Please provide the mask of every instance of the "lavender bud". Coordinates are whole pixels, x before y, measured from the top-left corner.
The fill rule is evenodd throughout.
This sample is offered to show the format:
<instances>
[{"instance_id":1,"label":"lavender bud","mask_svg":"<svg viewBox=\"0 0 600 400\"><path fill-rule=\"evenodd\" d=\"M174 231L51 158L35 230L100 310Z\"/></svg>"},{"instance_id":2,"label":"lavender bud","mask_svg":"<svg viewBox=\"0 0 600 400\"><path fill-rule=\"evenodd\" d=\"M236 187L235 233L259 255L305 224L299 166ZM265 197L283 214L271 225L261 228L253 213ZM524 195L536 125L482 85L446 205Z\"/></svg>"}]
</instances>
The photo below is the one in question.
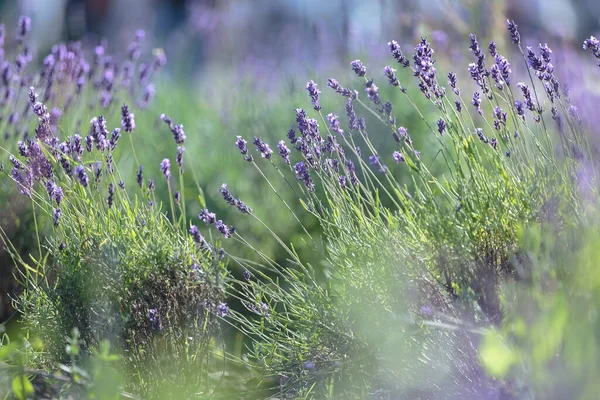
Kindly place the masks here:
<instances>
[{"instance_id":1,"label":"lavender bud","mask_svg":"<svg viewBox=\"0 0 600 400\"><path fill-rule=\"evenodd\" d=\"M318 85L313 81L312 80L307 83L306 88L308 92L315 110L317 111L321 110L321 107L319 102L319 98L320 90L318 89Z\"/></svg>"},{"instance_id":2,"label":"lavender bud","mask_svg":"<svg viewBox=\"0 0 600 400\"><path fill-rule=\"evenodd\" d=\"M109 195L107 199L108 207L111 208L113 204L114 200L114 198L115 188L113 183L110 183L108 189Z\"/></svg>"},{"instance_id":3,"label":"lavender bud","mask_svg":"<svg viewBox=\"0 0 600 400\"><path fill-rule=\"evenodd\" d=\"M164 159L163 159L160 165L160 167L166 179L168 179L171 177L170 168L170 160L166 158Z\"/></svg>"},{"instance_id":4,"label":"lavender bud","mask_svg":"<svg viewBox=\"0 0 600 400\"><path fill-rule=\"evenodd\" d=\"M512 41L515 45L520 43L520 35L518 31L518 25L514 23L514 19L513 21L511 21L507 19L507 26L511 36Z\"/></svg>"},{"instance_id":5,"label":"lavender bud","mask_svg":"<svg viewBox=\"0 0 600 400\"><path fill-rule=\"evenodd\" d=\"M61 214L61 210L59 209L55 209L54 211L53 218L54 222L54 226L57 227L59 225L59 221Z\"/></svg>"},{"instance_id":6,"label":"lavender bud","mask_svg":"<svg viewBox=\"0 0 600 400\"><path fill-rule=\"evenodd\" d=\"M185 150L186 149L182 146L178 146L177 148L177 152L176 161L180 168L180 174L183 174L183 158Z\"/></svg>"},{"instance_id":7,"label":"lavender bud","mask_svg":"<svg viewBox=\"0 0 600 400\"><path fill-rule=\"evenodd\" d=\"M219 317L224 317L228 315L229 315L230 311L229 307L224 303L220 303L217 307L217 312L216 312Z\"/></svg>"},{"instance_id":8,"label":"lavender bud","mask_svg":"<svg viewBox=\"0 0 600 400\"><path fill-rule=\"evenodd\" d=\"M201 247L204 248L206 247L206 242L196 225L192 225L189 230L190 234L192 235L193 239L196 243L200 244Z\"/></svg>"},{"instance_id":9,"label":"lavender bud","mask_svg":"<svg viewBox=\"0 0 600 400\"><path fill-rule=\"evenodd\" d=\"M140 188L143 186L143 165L140 165L136 175L137 175L137 182Z\"/></svg>"},{"instance_id":10,"label":"lavender bud","mask_svg":"<svg viewBox=\"0 0 600 400\"><path fill-rule=\"evenodd\" d=\"M215 213L211 213L208 209L203 209L201 213L198 214L198 218L208 225L213 224L216 222L216 215Z\"/></svg>"},{"instance_id":11,"label":"lavender bud","mask_svg":"<svg viewBox=\"0 0 600 400\"><path fill-rule=\"evenodd\" d=\"M438 132L442 135L446 129L446 125L445 121L441 118L437 121Z\"/></svg>"},{"instance_id":12,"label":"lavender bud","mask_svg":"<svg viewBox=\"0 0 600 400\"><path fill-rule=\"evenodd\" d=\"M282 140L278 142L279 155L285 160L286 164L290 165L290 157L289 159L291 152L289 148L288 148L283 140Z\"/></svg>"},{"instance_id":13,"label":"lavender bud","mask_svg":"<svg viewBox=\"0 0 600 400\"><path fill-rule=\"evenodd\" d=\"M133 131L136 127L134 118L134 114L130 112L129 107L128 105L124 104L121 106L122 127L125 131L129 133Z\"/></svg>"},{"instance_id":14,"label":"lavender bud","mask_svg":"<svg viewBox=\"0 0 600 400\"><path fill-rule=\"evenodd\" d=\"M79 164L81 165L78 165L75 171L81 185L87 188L89 184L89 179L87 174L83 165Z\"/></svg>"},{"instance_id":15,"label":"lavender bud","mask_svg":"<svg viewBox=\"0 0 600 400\"><path fill-rule=\"evenodd\" d=\"M399 82L395 73L397 71L389 66L385 66L383 70L385 75L388 79L390 85L395 86L399 86Z\"/></svg>"},{"instance_id":16,"label":"lavender bud","mask_svg":"<svg viewBox=\"0 0 600 400\"><path fill-rule=\"evenodd\" d=\"M254 139L253 143L261 154L262 158L270 159L271 156L273 152L270 148L268 144L262 141L262 139L258 137L254 137Z\"/></svg>"},{"instance_id":17,"label":"lavender bud","mask_svg":"<svg viewBox=\"0 0 600 400\"><path fill-rule=\"evenodd\" d=\"M396 163L404 162L405 160L403 154L397 151L394 151L392 155L392 156Z\"/></svg>"},{"instance_id":18,"label":"lavender bud","mask_svg":"<svg viewBox=\"0 0 600 400\"><path fill-rule=\"evenodd\" d=\"M353 71L360 77L364 77L366 74L367 70L363 63L359 60L358 59L353 61L352 60L351 64Z\"/></svg>"},{"instance_id":19,"label":"lavender bud","mask_svg":"<svg viewBox=\"0 0 600 400\"><path fill-rule=\"evenodd\" d=\"M236 145L240 150L241 154L245 156L244 159L249 162L253 161L253 156L248 154L248 150L246 145L247 141L242 138L241 136L237 136L237 139L235 143Z\"/></svg>"},{"instance_id":20,"label":"lavender bud","mask_svg":"<svg viewBox=\"0 0 600 400\"><path fill-rule=\"evenodd\" d=\"M153 179L148 179L148 189L151 193L152 192L155 190L155 183Z\"/></svg>"}]
</instances>

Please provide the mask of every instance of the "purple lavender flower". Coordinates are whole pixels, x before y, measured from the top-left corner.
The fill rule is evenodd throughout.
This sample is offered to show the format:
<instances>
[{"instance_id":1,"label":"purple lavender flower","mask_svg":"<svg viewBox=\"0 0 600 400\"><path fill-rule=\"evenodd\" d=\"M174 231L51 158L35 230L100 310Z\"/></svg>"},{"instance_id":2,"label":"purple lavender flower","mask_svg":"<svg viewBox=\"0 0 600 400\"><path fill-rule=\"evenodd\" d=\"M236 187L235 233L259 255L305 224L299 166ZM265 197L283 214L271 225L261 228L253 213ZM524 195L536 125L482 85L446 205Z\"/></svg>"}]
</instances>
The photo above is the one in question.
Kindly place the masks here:
<instances>
[{"instance_id":1,"label":"purple lavender flower","mask_svg":"<svg viewBox=\"0 0 600 400\"><path fill-rule=\"evenodd\" d=\"M394 40L390 41L392 42L388 42L388 46L392 55L397 61L400 64L405 68L409 66L409 61L403 54L400 49L400 47L398 43Z\"/></svg>"},{"instance_id":2,"label":"purple lavender flower","mask_svg":"<svg viewBox=\"0 0 600 400\"><path fill-rule=\"evenodd\" d=\"M342 175L341 174L338 178L338 181L343 190L344 189L347 187L346 176Z\"/></svg>"},{"instance_id":3,"label":"purple lavender flower","mask_svg":"<svg viewBox=\"0 0 600 400\"><path fill-rule=\"evenodd\" d=\"M114 184L111 182L109 185L108 189L109 195L107 199L108 207L111 208L113 204L114 200L114 196L115 190Z\"/></svg>"},{"instance_id":4,"label":"purple lavender flower","mask_svg":"<svg viewBox=\"0 0 600 400\"><path fill-rule=\"evenodd\" d=\"M473 98L471 104L476 108L477 112L481 115L483 115L482 112L481 105L482 101L479 92L475 92L473 96Z\"/></svg>"},{"instance_id":5,"label":"purple lavender flower","mask_svg":"<svg viewBox=\"0 0 600 400\"><path fill-rule=\"evenodd\" d=\"M129 133L136 129L134 114L130 112L129 107L128 105L124 104L123 104L121 108L121 119L122 127L125 131Z\"/></svg>"},{"instance_id":6,"label":"purple lavender flower","mask_svg":"<svg viewBox=\"0 0 600 400\"><path fill-rule=\"evenodd\" d=\"M437 121L438 133L439 131L440 135L444 135L443 134L446 129L446 125L445 121L441 118Z\"/></svg>"},{"instance_id":7,"label":"purple lavender flower","mask_svg":"<svg viewBox=\"0 0 600 400\"><path fill-rule=\"evenodd\" d=\"M392 156L396 163L404 162L405 161L404 156L403 154L397 151L394 151L392 155Z\"/></svg>"},{"instance_id":8,"label":"purple lavender flower","mask_svg":"<svg viewBox=\"0 0 600 400\"><path fill-rule=\"evenodd\" d=\"M377 105L381 105L381 101L378 92L378 88L373 81L368 81L365 86L365 90L369 99L370 100Z\"/></svg>"},{"instance_id":9,"label":"purple lavender flower","mask_svg":"<svg viewBox=\"0 0 600 400\"><path fill-rule=\"evenodd\" d=\"M111 135L110 144L110 150L113 151L116 149L117 143L121 135L120 133L120 129L119 128L115 128L112 133Z\"/></svg>"},{"instance_id":10,"label":"purple lavender flower","mask_svg":"<svg viewBox=\"0 0 600 400\"><path fill-rule=\"evenodd\" d=\"M189 231L192 236L193 240L201 246L202 248L206 247L206 242L196 225L191 225Z\"/></svg>"},{"instance_id":11,"label":"purple lavender flower","mask_svg":"<svg viewBox=\"0 0 600 400\"><path fill-rule=\"evenodd\" d=\"M460 93L459 89L457 87L457 78L456 73L452 72L449 72L448 77L448 83L456 95L459 95Z\"/></svg>"},{"instance_id":12,"label":"purple lavender flower","mask_svg":"<svg viewBox=\"0 0 600 400\"><path fill-rule=\"evenodd\" d=\"M329 78L327 86L331 88L338 93L345 97L351 98L355 98L358 96L358 92L345 88L342 87L337 80L333 78Z\"/></svg>"},{"instance_id":13,"label":"purple lavender flower","mask_svg":"<svg viewBox=\"0 0 600 400\"><path fill-rule=\"evenodd\" d=\"M118 183L118 185L121 189L125 189L125 184L121 179Z\"/></svg>"},{"instance_id":14,"label":"purple lavender flower","mask_svg":"<svg viewBox=\"0 0 600 400\"><path fill-rule=\"evenodd\" d=\"M208 225L210 224L214 224L216 221L216 215L215 213L211 213L208 209L204 209L198 214L198 218Z\"/></svg>"},{"instance_id":15,"label":"purple lavender flower","mask_svg":"<svg viewBox=\"0 0 600 400\"><path fill-rule=\"evenodd\" d=\"M359 126L357 116L353 108L352 104L351 99L348 99L345 106L346 112L347 118L348 116L349 129L352 130L358 130Z\"/></svg>"},{"instance_id":16,"label":"purple lavender flower","mask_svg":"<svg viewBox=\"0 0 600 400\"><path fill-rule=\"evenodd\" d=\"M513 21L511 21L507 19L507 26L511 36L511 39L514 44L519 44L520 42L520 35L518 31L518 25Z\"/></svg>"},{"instance_id":17,"label":"purple lavender flower","mask_svg":"<svg viewBox=\"0 0 600 400\"><path fill-rule=\"evenodd\" d=\"M253 161L253 156L248 154L248 150L246 145L247 141L242 138L241 136L237 136L237 139L235 143L238 148L240 149L241 153L241 154L245 156L244 159L249 162Z\"/></svg>"},{"instance_id":18,"label":"purple lavender flower","mask_svg":"<svg viewBox=\"0 0 600 400\"><path fill-rule=\"evenodd\" d=\"M270 159L273 152L270 148L268 144L262 141L262 139L258 137L254 137L254 139L253 143L261 154L262 158Z\"/></svg>"},{"instance_id":19,"label":"purple lavender flower","mask_svg":"<svg viewBox=\"0 0 600 400\"><path fill-rule=\"evenodd\" d=\"M372 165L378 165L379 163L379 157L377 155L373 154L374 155L369 156L369 163Z\"/></svg>"},{"instance_id":20,"label":"purple lavender flower","mask_svg":"<svg viewBox=\"0 0 600 400\"><path fill-rule=\"evenodd\" d=\"M314 190L314 185L311 178L309 173L308 168L304 162L300 161L301 162L296 163L294 167L295 172L297 180L302 180L307 188L312 191Z\"/></svg>"},{"instance_id":21,"label":"purple lavender flower","mask_svg":"<svg viewBox=\"0 0 600 400\"><path fill-rule=\"evenodd\" d=\"M171 118L164 114L161 114L160 118L168 125L173 135L174 139L177 144L183 144L187 138L184 132L182 124L174 124Z\"/></svg>"},{"instance_id":22,"label":"purple lavender flower","mask_svg":"<svg viewBox=\"0 0 600 400\"><path fill-rule=\"evenodd\" d=\"M106 158L107 172L110 174L114 173L114 166L112 153L108 153L106 156Z\"/></svg>"},{"instance_id":23,"label":"purple lavender flower","mask_svg":"<svg viewBox=\"0 0 600 400\"><path fill-rule=\"evenodd\" d=\"M599 61L598 65L600 66L600 41L595 37L593 36L589 36L591 37L583 41L583 50L585 51L590 50L593 56Z\"/></svg>"},{"instance_id":24,"label":"purple lavender flower","mask_svg":"<svg viewBox=\"0 0 600 400\"><path fill-rule=\"evenodd\" d=\"M484 135L483 130L480 128L476 128L476 133L479 138L483 143L487 143L489 142L488 138Z\"/></svg>"},{"instance_id":25,"label":"purple lavender flower","mask_svg":"<svg viewBox=\"0 0 600 400\"><path fill-rule=\"evenodd\" d=\"M249 281L251 277L251 273L246 269L244 269L243 274L243 276L244 280Z\"/></svg>"},{"instance_id":26,"label":"purple lavender flower","mask_svg":"<svg viewBox=\"0 0 600 400\"><path fill-rule=\"evenodd\" d=\"M318 89L318 85L313 81L312 80L307 83L306 88L308 92L315 110L318 111L322 108L319 102L319 98L320 90Z\"/></svg>"},{"instance_id":27,"label":"purple lavender flower","mask_svg":"<svg viewBox=\"0 0 600 400\"><path fill-rule=\"evenodd\" d=\"M491 41L488 48L489 50L489 52L492 57L496 57L497 53L497 46L495 42L493 41Z\"/></svg>"},{"instance_id":28,"label":"purple lavender flower","mask_svg":"<svg viewBox=\"0 0 600 400\"><path fill-rule=\"evenodd\" d=\"M359 60L358 59L353 61L352 60L351 64L353 71L360 77L364 77L366 74L367 70L363 63Z\"/></svg>"},{"instance_id":29,"label":"purple lavender flower","mask_svg":"<svg viewBox=\"0 0 600 400\"><path fill-rule=\"evenodd\" d=\"M160 165L161 170L163 173L166 179L168 179L171 177L170 168L170 160L166 158L164 159L163 159Z\"/></svg>"},{"instance_id":30,"label":"purple lavender flower","mask_svg":"<svg viewBox=\"0 0 600 400\"><path fill-rule=\"evenodd\" d=\"M528 87L525 83L519 82L521 83L517 83L517 88L518 86L521 90L523 94L525 101L524 103L526 107L527 108L531 111L535 111L535 104L532 98L531 93Z\"/></svg>"},{"instance_id":31,"label":"purple lavender flower","mask_svg":"<svg viewBox=\"0 0 600 400\"><path fill-rule=\"evenodd\" d=\"M462 105L460 101L461 100L455 100L455 105L456 109L459 113L462 112Z\"/></svg>"},{"instance_id":32,"label":"purple lavender flower","mask_svg":"<svg viewBox=\"0 0 600 400\"><path fill-rule=\"evenodd\" d=\"M148 312L148 320L150 329L155 331L159 331L163 329L162 322L161 318L158 312L155 308L150 308Z\"/></svg>"},{"instance_id":33,"label":"purple lavender flower","mask_svg":"<svg viewBox=\"0 0 600 400\"><path fill-rule=\"evenodd\" d=\"M231 238L235 230L236 229L232 226L230 227L224 224L222 220L218 220L217 222L216 220L215 226L218 231L223 234L224 238Z\"/></svg>"},{"instance_id":34,"label":"purple lavender flower","mask_svg":"<svg viewBox=\"0 0 600 400\"><path fill-rule=\"evenodd\" d=\"M419 151L415 149L414 151L414 155L415 155L417 159L420 159L420 153Z\"/></svg>"},{"instance_id":35,"label":"purple lavender flower","mask_svg":"<svg viewBox=\"0 0 600 400\"><path fill-rule=\"evenodd\" d=\"M217 307L217 311L216 312L219 317L224 317L230 314L230 310L226 303L221 302Z\"/></svg>"},{"instance_id":36,"label":"purple lavender flower","mask_svg":"<svg viewBox=\"0 0 600 400\"><path fill-rule=\"evenodd\" d=\"M174 195L174 198L177 205L180 205L181 199L181 193L180 191L176 191Z\"/></svg>"},{"instance_id":37,"label":"purple lavender flower","mask_svg":"<svg viewBox=\"0 0 600 400\"><path fill-rule=\"evenodd\" d=\"M224 199L228 204L232 205L236 205L236 200L227 188L227 184L223 183L221 186L220 191Z\"/></svg>"},{"instance_id":38,"label":"purple lavender flower","mask_svg":"<svg viewBox=\"0 0 600 400\"><path fill-rule=\"evenodd\" d=\"M59 222L61 215L61 210L62 209L58 208L54 210L53 217L54 225L56 228L59 224Z\"/></svg>"},{"instance_id":39,"label":"purple lavender flower","mask_svg":"<svg viewBox=\"0 0 600 400\"><path fill-rule=\"evenodd\" d=\"M27 16L20 16L18 22L17 39L19 43L22 43L27 35L30 31L31 29L31 18Z\"/></svg>"},{"instance_id":40,"label":"purple lavender flower","mask_svg":"<svg viewBox=\"0 0 600 400\"><path fill-rule=\"evenodd\" d=\"M342 136L343 136L344 131L340 128L339 121L337 115L333 114L334 113L329 113L326 118L329 123L330 130L337 133Z\"/></svg>"},{"instance_id":41,"label":"purple lavender flower","mask_svg":"<svg viewBox=\"0 0 600 400\"><path fill-rule=\"evenodd\" d=\"M177 152L176 161L180 168L180 174L183 174L184 170L183 169L183 158L185 150L186 149L182 146L178 146L177 148Z\"/></svg>"},{"instance_id":42,"label":"purple lavender flower","mask_svg":"<svg viewBox=\"0 0 600 400\"><path fill-rule=\"evenodd\" d=\"M383 70L386 77L388 78L389 84L396 87L400 85L399 81L396 76L395 71L396 73L396 70L392 68L388 65L389 66L385 66Z\"/></svg>"},{"instance_id":43,"label":"purple lavender flower","mask_svg":"<svg viewBox=\"0 0 600 400\"><path fill-rule=\"evenodd\" d=\"M140 165L136 175L137 177L137 182L140 188L143 186L143 165Z\"/></svg>"},{"instance_id":44,"label":"purple lavender flower","mask_svg":"<svg viewBox=\"0 0 600 400\"><path fill-rule=\"evenodd\" d=\"M492 138L492 139L490 143L491 147L495 150L497 150L498 144L498 140L496 138Z\"/></svg>"},{"instance_id":45,"label":"purple lavender flower","mask_svg":"<svg viewBox=\"0 0 600 400\"><path fill-rule=\"evenodd\" d=\"M153 179L148 179L148 183L147 183L149 192L153 192L155 189L155 183Z\"/></svg>"},{"instance_id":46,"label":"purple lavender flower","mask_svg":"<svg viewBox=\"0 0 600 400\"><path fill-rule=\"evenodd\" d=\"M413 57L413 70L415 77L420 79L419 88L428 100L432 95L438 100L445 95L444 89L438 85L436 75L436 70L434 66L434 60L432 59L434 52L426 38L422 38L415 48L415 53Z\"/></svg>"},{"instance_id":47,"label":"purple lavender flower","mask_svg":"<svg viewBox=\"0 0 600 400\"><path fill-rule=\"evenodd\" d=\"M283 140L282 140L278 142L279 155L285 160L286 164L290 165L290 157L289 159L291 152L289 148L288 148Z\"/></svg>"}]
</instances>

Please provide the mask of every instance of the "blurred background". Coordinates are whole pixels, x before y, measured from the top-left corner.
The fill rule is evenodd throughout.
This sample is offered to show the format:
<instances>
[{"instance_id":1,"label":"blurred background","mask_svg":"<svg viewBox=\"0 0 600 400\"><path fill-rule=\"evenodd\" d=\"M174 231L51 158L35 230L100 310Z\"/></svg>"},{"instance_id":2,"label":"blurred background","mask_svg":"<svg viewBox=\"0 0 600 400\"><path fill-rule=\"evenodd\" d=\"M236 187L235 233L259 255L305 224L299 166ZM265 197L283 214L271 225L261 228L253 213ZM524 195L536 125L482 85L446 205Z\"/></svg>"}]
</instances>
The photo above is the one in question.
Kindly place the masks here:
<instances>
[{"instance_id":1,"label":"blurred background","mask_svg":"<svg viewBox=\"0 0 600 400\"><path fill-rule=\"evenodd\" d=\"M268 139L273 148L293 123L295 107L310 107L303 87L308 79L314 79L325 93L327 78L336 76L343 85L354 84L348 65L351 60L360 58L377 71L391 62L386 43L395 38L408 52L421 35L430 37L438 55L460 63L464 75L468 62L468 33L476 32L482 44L493 38L507 52L506 18L515 20L526 45L536 45L540 41L565 49L565 54L580 48L583 38L600 33L600 0L215 0L0 0L0 17L11 33L20 14L32 16L32 40L39 64L56 42L79 40L92 46L104 40L111 52L124 52L138 29L146 30L146 42L154 48L163 48L169 61L157 85L156 101L148 111L159 115L164 112L183 125L189 138L188 153L196 155L198 173L209 206L227 221L232 209L221 203L218 187L228 181L235 194L255 209L256 213L272 225L285 242L302 243L303 232L274 196L263 195L269 190L256 171L250 171L233 146L236 134L249 139L256 135ZM13 279L14 267L8 255L0 250L0 323L14 315L10 299L19 293L18 283ZM0 223L25 254L33 234L25 217L14 218L20 209L14 205L0 208ZM172 151L170 133L161 125L161 130L140 133L148 138L148 146L140 156L142 162L151 165L146 170L158 176L157 154ZM237 227L249 233L265 253L285 258L273 240L267 239L263 227L242 224ZM322 98L324 109L343 115L344 101L328 94ZM418 131L420 124L409 109L399 109L403 127ZM388 88L382 88L383 94L399 107L401 103ZM190 202L188 215L195 215L201 208L200 204ZM312 230L318 229L316 221L302 221ZM168 202L164 187L159 197ZM124 169L135 171L130 162Z\"/></svg>"}]
</instances>

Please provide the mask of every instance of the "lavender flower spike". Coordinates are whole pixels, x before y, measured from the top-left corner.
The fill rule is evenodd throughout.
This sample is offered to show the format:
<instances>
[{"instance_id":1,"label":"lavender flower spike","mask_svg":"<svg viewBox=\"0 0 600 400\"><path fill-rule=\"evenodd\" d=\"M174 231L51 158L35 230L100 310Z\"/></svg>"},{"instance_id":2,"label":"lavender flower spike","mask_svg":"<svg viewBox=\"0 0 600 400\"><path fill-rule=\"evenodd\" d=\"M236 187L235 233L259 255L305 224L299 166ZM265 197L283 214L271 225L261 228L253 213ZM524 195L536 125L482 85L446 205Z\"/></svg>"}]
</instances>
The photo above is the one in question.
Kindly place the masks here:
<instances>
[{"instance_id":1,"label":"lavender flower spike","mask_svg":"<svg viewBox=\"0 0 600 400\"><path fill-rule=\"evenodd\" d=\"M165 178L169 179L171 177L170 168L170 160L166 158L164 159L163 159L160 166Z\"/></svg>"},{"instance_id":2,"label":"lavender flower spike","mask_svg":"<svg viewBox=\"0 0 600 400\"><path fill-rule=\"evenodd\" d=\"M195 242L196 242L201 245L202 249L206 246L206 242L204 238L202 236L197 226L193 225L192 225L189 230L189 231L193 238Z\"/></svg>"},{"instance_id":3,"label":"lavender flower spike","mask_svg":"<svg viewBox=\"0 0 600 400\"><path fill-rule=\"evenodd\" d=\"M518 25L513 21L507 19L507 26L511 36L512 41L515 45L520 43L520 35L518 31Z\"/></svg>"},{"instance_id":4,"label":"lavender flower spike","mask_svg":"<svg viewBox=\"0 0 600 400\"><path fill-rule=\"evenodd\" d=\"M306 88L308 92L315 110L318 111L322 108L320 104L319 99L320 90L318 89L318 85L313 81L312 80L307 83Z\"/></svg>"},{"instance_id":5,"label":"lavender flower spike","mask_svg":"<svg viewBox=\"0 0 600 400\"><path fill-rule=\"evenodd\" d=\"M124 104L121 108L122 124L123 129L127 132L129 133L133 131L136 127L134 118L134 114L130 112L128 105Z\"/></svg>"},{"instance_id":6,"label":"lavender flower spike","mask_svg":"<svg viewBox=\"0 0 600 400\"><path fill-rule=\"evenodd\" d=\"M289 157L291 153L290 149L286 146L285 141L282 140L278 142L279 155L285 160L286 164L290 165L290 159Z\"/></svg>"},{"instance_id":7,"label":"lavender flower spike","mask_svg":"<svg viewBox=\"0 0 600 400\"><path fill-rule=\"evenodd\" d=\"M82 186L86 187L87 188L89 184L89 177L88 177L84 167L82 164L78 165L75 171L76 174Z\"/></svg>"},{"instance_id":8,"label":"lavender flower spike","mask_svg":"<svg viewBox=\"0 0 600 400\"><path fill-rule=\"evenodd\" d=\"M248 154L248 150L246 145L247 141L242 138L241 136L237 136L237 139L235 143L238 148L239 149L240 149L241 154L245 156L244 159L249 162L253 162L253 156Z\"/></svg>"},{"instance_id":9,"label":"lavender flower spike","mask_svg":"<svg viewBox=\"0 0 600 400\"><path fill-rule=\"evenodd\" d=\"M270 159L271 156L273 152L270 148L268 144L262 141L262 139L258 137L254 137L253 145L254 144L257 148L257 152L258 150L261 154L263 158Z\"/></svg>"},{"instance_id":10,"label":"lavender flower spike","mask_svg":"<svg viewBox=\"0 0 600 400\"><path fill-rule=\"evenodd\" d=\"M352 60L351 64L353 71L360 77L364 77L366 74L367 70L363 63L359 60L358 59L353 61Z\"/></svg>"},{"instance_id":11,"label":"lavender flower spike","mask_svg":"<svg viewBox=\"0 0 600 400\"><path fill-rule=\"evenodd\" d=\"M446 129L446 125L445 121L441 118L437 121L438 131L442 136Z\"/></svg>"},{"instance_id":12,"label":"lavender flower spike","mask_svg":"<svg viewBox=\"0 0 600 400\"><path fill-rule=\"evenodd\" d=\"M389 66L385 66L383 71L389 81L389 84L393 86L399 86L400 83L395 74L396 70L392 68Z\"/></svg>"}]
</instances>

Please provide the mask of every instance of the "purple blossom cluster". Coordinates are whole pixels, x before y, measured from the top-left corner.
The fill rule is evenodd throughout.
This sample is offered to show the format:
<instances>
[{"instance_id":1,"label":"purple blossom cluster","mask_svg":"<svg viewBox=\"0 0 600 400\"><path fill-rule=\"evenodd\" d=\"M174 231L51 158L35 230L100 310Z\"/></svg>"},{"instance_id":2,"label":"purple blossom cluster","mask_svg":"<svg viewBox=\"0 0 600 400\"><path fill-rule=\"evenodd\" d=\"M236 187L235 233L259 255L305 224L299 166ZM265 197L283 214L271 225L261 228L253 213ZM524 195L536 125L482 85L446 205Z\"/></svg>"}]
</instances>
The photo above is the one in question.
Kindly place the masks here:
<instances>
[{"instance_id":1,"label":"purple blossom cluster","mask_svg":"<svg viewBox=\"0 0 600 400\"><path fill-rule=\"evenodd\" d=\"M222 195L224 200L229 204L237 207L239 211L243 213L248 214L252 213L252 209L239 199L234 197L231 193L227 187L227 184L223 183L221 186L220 191Z\"/></svg>"}]
</instances>

